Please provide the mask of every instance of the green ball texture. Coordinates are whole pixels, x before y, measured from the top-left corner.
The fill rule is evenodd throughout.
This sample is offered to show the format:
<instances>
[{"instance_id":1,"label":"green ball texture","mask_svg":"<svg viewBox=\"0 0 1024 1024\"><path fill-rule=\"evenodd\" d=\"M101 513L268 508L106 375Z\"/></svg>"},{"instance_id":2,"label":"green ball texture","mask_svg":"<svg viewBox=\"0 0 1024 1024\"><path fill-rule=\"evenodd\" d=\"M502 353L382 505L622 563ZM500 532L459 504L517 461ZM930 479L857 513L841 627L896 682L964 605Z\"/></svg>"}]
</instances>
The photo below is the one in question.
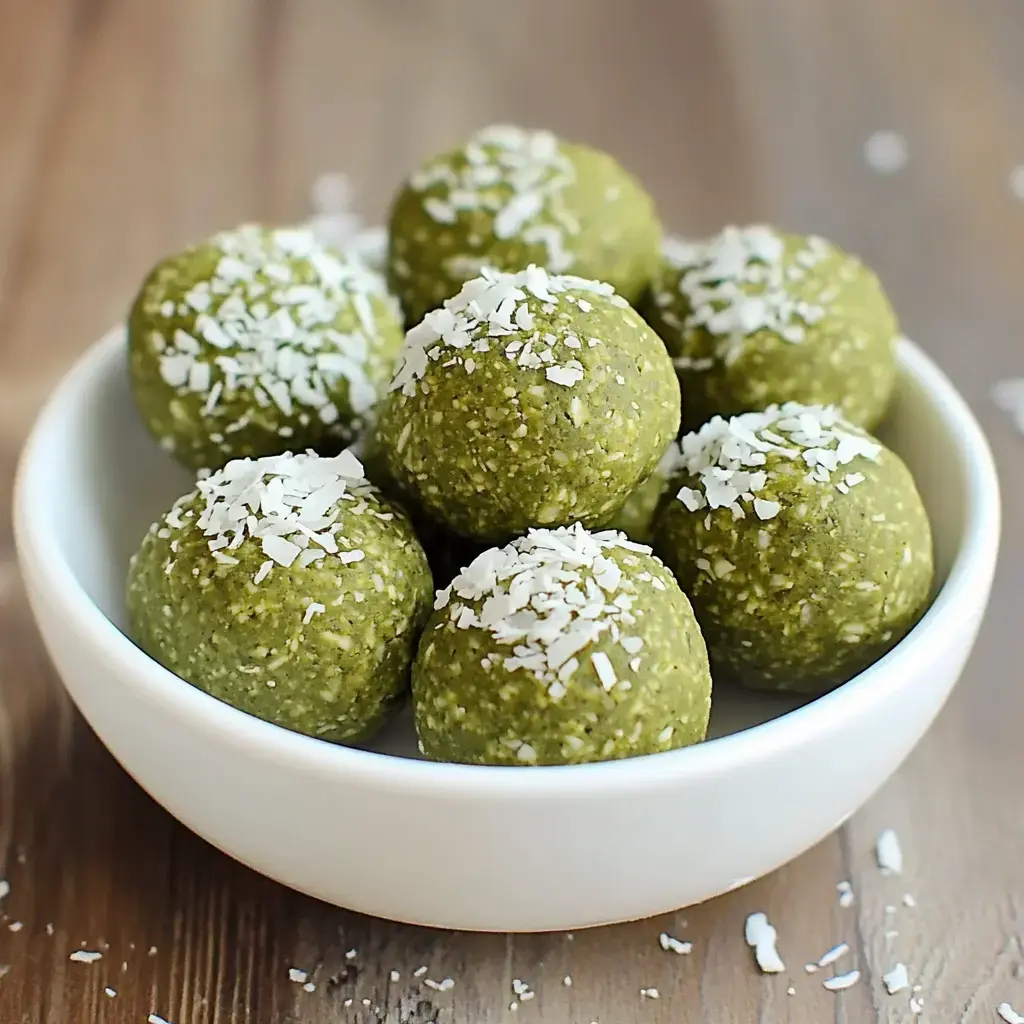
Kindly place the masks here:
<instances>
[{"instance_id":1,"label":"green ball texture","mask_svg":"<svg viewBox=\"0 0 1024 1024\"><path fill-rule=\"evenodd\" d=\"M664 346L636 312L607 285L567 276L550 276L538 267L514 274L489 273L466 284L460 293L408 334L391 392L380 408L378 427L392 477L431 517L469 539L503 542L533 527L572 524L599 525L618 510L634 487L651 473L679 425L679 388Z\"/></svg>"},{"instance_id":2,"label":"green ball texture","mask_svg":"<svg viewBox=\"0 0 1024 1024\"><path fill-rule=\"evenodd\" d=\"M286 454L254 461L238 459L202 481L149 530L130 566L126 594L131 636L146 653L186 681L238 709L288 729L335 742L355 742L370 737L405 697L416 640L429 612L432 582L425 555L406 517L363 479L358 461L346 451L336 458Z\"/></svg>"},{"instance_id":3,"label":"green ball texture","mask_svg":"<svg viewBox=\"0 0 1024 1024\"><path fill-rule=\"evenodd\" d=\"M421 639L413 670L413 695L416 726L422 751L434 760L512 766L567 764L629 757L679 748L706 738L712 687L706 649L689 603L667 569L645 548L614 532L590 533L577 526L533 531L504 548L485 551L443 591Z\"/></svg>"},{"instance_id":4,"label":"green ball texture","mask_svg":"<svg viewBox=\"0 0 1024 1024\"><path fill-rule=\"evenodd\" d=\"M403 335L395 301L388 295L382 278L358 262L325 248L307 228L272 229L249 225L224 233L161 261L148 276L132 306L128 321L129 368L133 393L144 423L165 449L191 468L217 469L233 458L258 457L311 447L332 455L343 449L358 432L390 378Z\"/></svg>"},{"instance_id":5,"label":"green ball texture","mask_svg":"<svg viewBox=\"0 0 1024 1024\"><path fill-rule=\"evenodd\" d=\"M480 131L461 147L428 160L410 178L397 195L389 217L388 279L410 326L458 292L464 282L478 275L484 267L515 272L535 263L554 273L569 273L608 282L631 303L637 301L657 268L661 230L651 197L614 158L598 150L562 141L550 133L496 124Z\"/></svg>"},{"instance_id":6,"label":"green ball texture","mask_svg":"<svg viewBox=\"0 0 1024 1024\"><path fill-rule=\"evenodd\" d=\"M896 380L895 342L900 333L896 316L875 274L854 257L819 237L785 234L763 225L742 228L728 227L705 243L665 242L662 263L640 309L665 342L679 374L683 397L685 429L695 429L715 415L729 416L789 401L837 406L847 420L868 430L879 424L888 406Z\"/></svg>"},{"instance_id":7,"label":"green ball texture","mask_svg":"<svg viewBox=\"0 0 1024 1024\"><path fill-rule=\"evenodd\" d=\"M896 454L831 409L793 403L727 420L716 418L681 441L681 473L672 481L673 498L664 504L655 525L655 548L690 598L707 641L715 680L736 682L750 688L820 694L842 684L880 658L908 632L927 607L934 573L932 539L928 516L909 470Z\"/></svg>"}]
</instances>

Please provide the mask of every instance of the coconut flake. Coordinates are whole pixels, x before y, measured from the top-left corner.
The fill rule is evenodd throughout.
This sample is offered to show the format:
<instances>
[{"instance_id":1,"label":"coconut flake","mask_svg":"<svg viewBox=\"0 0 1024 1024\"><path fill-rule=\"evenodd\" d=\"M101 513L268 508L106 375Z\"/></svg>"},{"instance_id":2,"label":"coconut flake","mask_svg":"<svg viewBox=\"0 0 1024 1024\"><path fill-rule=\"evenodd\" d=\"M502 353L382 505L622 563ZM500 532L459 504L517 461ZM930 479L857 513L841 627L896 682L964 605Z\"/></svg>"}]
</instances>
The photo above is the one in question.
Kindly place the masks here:
<instances>
[{"instance_id":1,"label":"coconut flake","mask_svg":"<svg viewBox=\"0 0 1024 1024\"><path fill-rule=\"evenodd\" d=\"M98 961L103 958L103 952L83 950L76 950L70 954L68 959L73 962L90 964Z\"/></svg>"},{"instance_id":2,"label":"coconut flake","mask_svg":"<svg viewBox=\"0 0 1024 1024\"><path fill-rule=\"evenodd\" d=\"M495 238L503 240L517 239L528 245L544 245L546 252L545 265L558 272L568 270L575 258L566 246L566 237L578 234L582 226L566 213L560 201L561 193L575 181L575 165L563 151L556 137L548 131L532 131L509 125L491 125L474 134L464 146L465 159L457 170L446 158L424 166L413 175L408 185L415 191L423 193L422 207L433 219L445 224L457 223L460 210L486 210L493 215L492 230Z\"/></svg>"},{"instance_id":3,"label":"coconut flake","mask_svg":"<svg viewBox=\"0 0 1024 1024\"><path fill-rule=\"evenodd\" d=\"M854 904L855 896L850 881L841 881L836 885L838 897L839 906L844 909L848 908Z\"/></svg>"},{"instance_id":4,"label":"coconut flake","mask_svg":"<svg viewBox=\"0 0 1024 1024\"><path fill-rule=\"evenodd\" d=\"M823 987L827 990L832 992L845 990L851 987L860 980L860 972L857 970L853 970L845 974L826 979L822 983Z\"/></svg>"},{"instance_id":5,"label":"coconut flake","mask_svg":"<svg viewBox=\"0 0 1024 1024\"><path fill-rule=\"evenodd\" d=\"M832 948L820 957L816 964L820 968L824 968L832 964L849 952L849 946L845 943L840 943Z\"/></svg>"},{"instance_id":6,"label":"coconut flake","mask_svg":"<svg viewBox=\"0 0 1024 1024\"><path fill-rule=\"evenodd\" d=\"M612 638L627 637L629 646L640 650L642 639L624 631L636 627L636 617L632 612L633 596L641 586L664 587L662 580L648 572L630 573L609 553L616 549L649 555L651 550L614 531L590 533L579 524L569 527L533 530L503 548L492 548L482 553L436 596L435 609L449 607L454 628L485 630L498 645L511 649L508 654L488 654L488 661L501 663L506 670L527 669L549 687L559 682L564 688L585 654L602 635L611 632ZM604 651L592 651L588 658L599 681L609 691L619 682L610 658Z\"/></svg>"},{"instance_id":7,"label":"coconut flake","mask_svg":"<svg viewBox=\"0 0 1024 1024\"><path fill-rule=\"evenodd\" d=\"M557 307L560 302L578 301L581 294L600 295L615 299L613 286L573 276L552 274L540 267L532 265L517 273L503 273L484 267L479 276L467 281L457 295L445 301L443 307L430 312L406 334L390 389L414 396L430 362L438 362L442 369L460 364L467 369L479 366L475 357L467 357L467 352L489 352L492 338L499 342L504 356L526 370L543 370L546 380L570 388L585 377L584 365L572 354L579 349L579 341L567 326L557 327L557 333L533 334L533 305ZM508 343L500 339L513 336Z\"/></svg>"},{"instance_id":8,"label":"coconut flake","mask_svg":"<svg viewBox=\"0 0 1024 1024\"><path fill-rule=\"evenodd\" d=\"M902 963L897 963L891 970L883 975L883 981L887 991L891 996L908 988L910 985L906 966Z\"/></svg>"},{"instance_id":9,"label":"coconut flake","mask_svg":"<svg viewBox=\"0 0 1024 1024\"><path fill-rule=\"evenodd\" d=\"M769 456L808 468L816 481L826 485L833 483L839 491L850 489L841 477L833 481L832 474L859 458L876 461L883 447L843 419L839 409L829 406L810 406L791 402L772 406L761 412L746 413L727 419L715 416L697 431L684 435L672 461L692 479L677 492L677 498L690 512L727 508L735 518L744 516L744 505L764 521L775 517L781 509L780 502L757 497L769 484L771 474L763 468ZM862 474L842 474L847 479L858 476Z\"/></svg>"},{"instance_id":10,"label":"coconut flake","mask_svg":"<svg viewBox=\"0 0 1024 1024\"><path fill-rule=\"evenodd\" d=\"M864 160L872 170L880 174L893 174L903 169L909 160L909 148L906 140L900 133L890 130L880 130L873 133L864 143Z\"/></svg>"},{"instance_id":11,"label":"coconut flake","mask_svg":"<svg viewBox=\"0 0 1024 1024\"><path fill-rule=\"evenodd\" d=\"M754 949L756 961L761 971L765 973L780 973L785 971L785 966L776 949L777 931L770 924L765 914L760 911L747 916L745 927L745 938L747 945Z\"/></svg>"},{"instance_id":12,"label":"coconut flake","mask_svg":"<svg viewBox=\"0 0 1024 1024\"><path fill-rule=\"evenodd\" d=\"M363 476L361 463L349 450L333 458L322 458L312 453L295 455L291 453L255 460L235 460L197 482L197 489L177 502L163 520L169 530L198 529L207 539L213 559L227 565L238 564L238 559L225 552L239 548L248 538L257 543L266 557L252 579L257 586L268 576L276 563L286 569L297 562L301 567L323 557L336 557L340 563L362 560L364 552L339 550L341 503L365 499L374 493ZM199 516L193 520L181 514L199 497Z\"/></svg>"},{"instance_id":13,"label":"coconut flake","mask_svg":"<svg viewBox=\"0 0 1024 1024\"><path fill-rule=\"evenodd\" d=\"M884 874L902 874L903 864L902 853L897 836L894 830L886 829L879 834L876 845L876 856L878 865Z\"/></svg>"},{"instance_id":14,"label":"coconut flake","mask_svg":"<svg viewBox=\"0 0 1024 1024\"><path fill-rule=\"evenodd\" d=\"M684 331L703 330L715 339L714 358L698 360L683 358L681 369L708 370L717 363L731 364L741 356L751 336L768 330L790 344L804 342L807 328L821 320L827 308L801 300L793 288L794 276L803 276L799 268L814 266L835 251L822 239L810 235L798 251L787 254L787 238L764 224L744 227L730 226L705 242L669 241L664 250L669 264L679 271L678 293L685 297L688 313L681 324ZM677 297L669 290L661 290L654 295L656 304L667 310Z\"/></svg>"},{"instance_id":15,"label":"coconut flake","mask_svg":"<svg viewBox=\"0 0 1024 1024\"><path fill-rule=\"evenodd\" d=\"M270 399L282 415L282 429L292 430L291 418L315 412L324 424L338 418L332 397L344 383L351 406L357 416L375 405L378 395L369 370L371 344L378 331L369 298L388 301L384 279L357 259L351 259L327 248L309 229L269 229L248 225L217 235L207 244L221 255L209 280L198 283L187 296L190 309L197 311L192 332L178 328L159 354L159 371L165 383L181 392L203 395L202 413L208 420L224 422L223 433L231 434L242 422L232 419L239 404L229 400L248 392L259 405ZM344 335L336 330L335 324L351 309L361 328ZM297 263L307 269L308 283L293 284L291 266Z\"/></svg>"},{"instance_id":16,"label":"coconut flake","mask_svg":"<svg viewBox=\"0 0 1024 1024\"><path fill-rule=\"evenodd\" d=\"M689 955L692 951L693 946L692 942L680 940L663 931L659 936L659 944L662 950L674 952L679 955Z\"/></svg>"},{"instance_id":17,"label":"coconut flake","mask_svg":"<svg viewBox=\"0 0 1024 1024\"><path fill-rule=\"evenodd\" d=\"M1007 1024L1024 1024L1024 1015L1017 1013L1009 1003L1003 1002L997 1007L997 1012L1002 1019Z\"/></svg>"}]
</instances>

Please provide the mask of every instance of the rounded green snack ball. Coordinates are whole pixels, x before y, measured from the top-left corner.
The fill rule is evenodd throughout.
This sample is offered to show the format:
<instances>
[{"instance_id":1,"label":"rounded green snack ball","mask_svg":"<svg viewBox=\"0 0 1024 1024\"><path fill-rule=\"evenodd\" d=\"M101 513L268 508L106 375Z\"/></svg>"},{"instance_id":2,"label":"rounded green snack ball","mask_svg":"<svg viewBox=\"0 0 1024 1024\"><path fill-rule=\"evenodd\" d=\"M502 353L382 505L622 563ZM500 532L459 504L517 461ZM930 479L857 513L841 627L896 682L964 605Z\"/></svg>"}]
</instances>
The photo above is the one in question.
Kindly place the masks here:
<instances>
[{"instance_id":1,"label":"rounded green snack ball","mask_svg":"<svg viewBox=\"0 0 1024 1024\"><path fill-rule=\"evenodd\" d=\"M256 460L237 460L202 481L150 529L130 566L126 598L132 637L147 654L189 683L249 714L289 729L334 742L358 741L374 733L406 693L416 640L429 610L432 584L426 558L406 517L363 479L360 464L348 451L334 458L287 454Z\"/></svg>"},{"instance_id":2,"label":"rounded green snack ball","mask_svg":"<svg viewBox=\"0 0 1024 1024\"><path fill-rule=\"evenodd\" d=\"M324 247L307 228L272 229L249 225L223 233L160 262L146 279L131 309L128 324L129 368L135 400L146 426L165 448L190 467L215 469L234 458L257 457L310 447L332 454L342 449L358 431L390 378L403 335L394 300L387 294L383 279L360 263Z\"/></svg>"},{"instance_id":3,"label":"rounded green snack ball","mask_svg":"<svg viewBox=\"0 0 1024 1024\"><path fill-rule=\"evenodd\" d=\"M876 276L854 257L819 237L784 234L766 226L728 227L706 243L666 242L662 263L642 310L665 342L680 375L686 429L695 429L715 415L729 416L788 401L837 406L848 421L871 430L884 416L896 381L895 341L900 332L896 316Z\"/></svg>"},{"instance_id":4,"label":"rounded green snack ball","mask_svg":"<svg viewBox=\"0 0 1024 1024\"><path fill-rule=\"evenodd\" d=\"M929 519L910 473L898 456L831 409L790 403L726 420L717 417L681 440L681 472L671 485L677 496L664 505L655 524L655 548L689 596L706 638L716 680L734 680L750 688L821 694L845 682L880 658L908 632L926 608L933 578L933 550Z\"/></svg>"},{"instance_id":5,"label":"rounded green snack ball","mask_svg":"<svg viewBox=\"0 0 1024 1024\"><path fill-rule=\"evenodd\" d=\"M467 283L461 292L408 333L388 399L382 404L378 426L393 478L432 516L466 538L502 542L535 526L598 525L619 509L631 490L650 474L679 424L679 388L663 344L632 308L607 285L569 276L550 276L538 267L514 274L488 273Z\"/></svg>"},{"instance_id":6,"label":"rounded green snack ball","mask_svg":"<svg viewBox=\"0 0 1024 1024\"><path fill-rule=\"evenodd\" d=\"M434 614L422 636L413 669L413 695L416 726L422 752L436 760L495 765L552 765L622 758L679 748L705 739L710 709L711 685L706 648L689 603L665 566L645 548L612 531L589 533L578 524L553 530L534 530L503 548L486 550L436 597Z\"/></svg>"},{"instance_id":7,"label":"rounded green snack ball","mask_svg":"<svg viewBox=\"0 0 1024 1024\"><path fill-rule=\"evenodd\" d=\"M388 283L401 301L407 323L413 324L459 291L462 284L486 267L515 272L535 263L554 273L569 273L608 282L631 303L639 298L657 267L661 230L651 198L612 156L593 149L562 141L549 132L497 125L481 130L461 147L429 160L415 172L397 196L389 218Z\"/></svg>"}]
</instances>

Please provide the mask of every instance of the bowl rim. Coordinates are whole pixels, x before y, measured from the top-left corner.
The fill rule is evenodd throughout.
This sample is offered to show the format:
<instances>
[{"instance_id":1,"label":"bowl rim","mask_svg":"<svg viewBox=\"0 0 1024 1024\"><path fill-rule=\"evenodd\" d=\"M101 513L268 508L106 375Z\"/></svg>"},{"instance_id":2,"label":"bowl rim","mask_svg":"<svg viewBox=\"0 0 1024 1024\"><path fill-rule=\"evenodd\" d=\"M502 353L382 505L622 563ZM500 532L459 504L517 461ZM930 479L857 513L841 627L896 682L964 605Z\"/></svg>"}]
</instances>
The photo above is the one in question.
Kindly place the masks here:
<instances>
[{"instance_id":1,"label":"bowl rim","mask_svg":"<svg viewBox=\"0 0 1024 1024\"><path fill-rule=\"evenodd\" d=\"M21 453L14 486L14 532L19 561L59 610L64 626L96 651L97 659L134 679L143 700L252 757L283 763L298 771L332 775L345 782L384 791L439 793L455 798L555 799L570 796L606 796L677 785L683 776L693 780L776 755L800 744L804 737L838 731L853 718L885 701L914 678L906 669L943 634L957 629L966 615L962 604L988 588L995 568L1000 526L999 485L990 448L973 413L942 370L914 343L901 338L897 347L899 368L920 384L956 439L955 459L966 495L964 522L950 572L921 620L890 652L841 687L779 717L736 733L677 750L619 760L567 766L481 766L431 762L338 745L277 726L240 711L189 684L146 655L96 605L77 578L46 525L48 517L34 515L48 440L80 410L83 400L109 372L124 347L124 328L118 326L89 348L66 373L43 406Z\"/></svg>"}]
</instances>

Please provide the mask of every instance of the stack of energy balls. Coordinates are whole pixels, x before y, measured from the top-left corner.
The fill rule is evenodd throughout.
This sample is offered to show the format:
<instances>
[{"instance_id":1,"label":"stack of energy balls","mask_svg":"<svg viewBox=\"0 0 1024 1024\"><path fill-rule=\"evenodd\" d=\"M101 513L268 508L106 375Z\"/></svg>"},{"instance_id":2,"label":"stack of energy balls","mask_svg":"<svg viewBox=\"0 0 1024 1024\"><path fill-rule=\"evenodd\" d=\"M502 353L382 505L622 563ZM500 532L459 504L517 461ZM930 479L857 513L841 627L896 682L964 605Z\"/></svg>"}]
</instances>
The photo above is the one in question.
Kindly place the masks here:
<instances>
[{"instance_id":1,"label":"stack of energy balls","mask_svg":"<svg viewBox=\"0 0 1024 1024\"><path fill-rule=\"evenodd\" d=\"M128 319L130 375L142 419L167 451L199 472L196 486L151 527L129 569L128 602L133 637L156 660L213 696L278 725L340 743L370 738L411 692L421 751L433 759L491 765L552 765L650 754L700 742L706 735L713 683L819 695L850 679L898 642L926 607L933 576L931 532L922 502L905 464L869 433L885 414L895 381L898 322L875 276L857 260L821 238L787 235L766 226L730 227L703 243L664 239L651 197L612 157L545 132L493 125L414 171L392 204L384 273L357 253L332 250L305 229L244 226L160 262L144 283Z\"/></svg>"}]
</instances>

